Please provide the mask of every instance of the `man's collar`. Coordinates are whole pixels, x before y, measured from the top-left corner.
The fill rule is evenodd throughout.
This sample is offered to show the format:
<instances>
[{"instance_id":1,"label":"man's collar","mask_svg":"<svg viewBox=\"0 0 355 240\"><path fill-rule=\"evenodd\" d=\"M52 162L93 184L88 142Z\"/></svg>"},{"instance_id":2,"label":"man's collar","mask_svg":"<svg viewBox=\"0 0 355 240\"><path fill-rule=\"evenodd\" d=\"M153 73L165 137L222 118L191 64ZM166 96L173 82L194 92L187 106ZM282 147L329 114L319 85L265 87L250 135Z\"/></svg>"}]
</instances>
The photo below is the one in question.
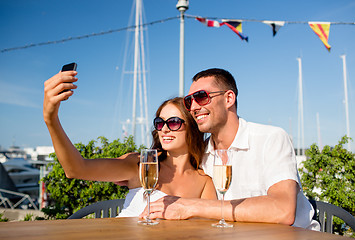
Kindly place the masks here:
<instances>
[{"instance_id":1,"label":"man's collar","mask_svg":"<svg viewBox=\"0 0 355 240\"><path fill-rule=\"evenodd\" d=\"M236 135L230 147L232 149L240 150L244 149L249 149L249 131L248 124L244 119L240 118L239 119L239 127Z\"/></svg>"},{"instance_id":2,"label":"man's collar","mask_svg":"<svg viewBox=\"0 0 355 240\"><path fill-rule=\"evenodd\" d=\"M248 124L244 119L240 118L239 119L239 127L236 135L229 149L240 150L245 149L249 149L249 139L248 141L249 133ZM212 153L213 155L214 150L214 146L212 138L212 136L210 136L208 140L208 143L206 149L206 153Z\"/></svg>"}]
</instances>

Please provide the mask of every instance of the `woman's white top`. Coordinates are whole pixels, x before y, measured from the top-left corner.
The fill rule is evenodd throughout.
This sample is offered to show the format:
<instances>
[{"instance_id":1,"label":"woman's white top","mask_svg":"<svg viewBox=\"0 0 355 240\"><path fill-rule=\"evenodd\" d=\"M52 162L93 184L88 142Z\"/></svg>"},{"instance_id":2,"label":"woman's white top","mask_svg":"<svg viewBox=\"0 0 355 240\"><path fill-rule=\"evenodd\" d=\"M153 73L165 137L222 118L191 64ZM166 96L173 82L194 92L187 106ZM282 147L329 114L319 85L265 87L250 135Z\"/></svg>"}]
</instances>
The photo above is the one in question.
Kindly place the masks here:
<instances>
[{"instance_id":1,"label":"woman's white top","mask_svg":"<svg viewBox=\"0 0 355 240\"><path fill-rule=\"evenodd\" d=\"M147 205L147 197L144 196L144 189L141 187L138 188L130 189L127 195L126 196L122 211L121 211L117 217L138 217L144 210ZM158 190L154 190L151 194L150 199L151 202L153 202L167 195L167 194L164 193Z\"/></svg>"}]
</instances>

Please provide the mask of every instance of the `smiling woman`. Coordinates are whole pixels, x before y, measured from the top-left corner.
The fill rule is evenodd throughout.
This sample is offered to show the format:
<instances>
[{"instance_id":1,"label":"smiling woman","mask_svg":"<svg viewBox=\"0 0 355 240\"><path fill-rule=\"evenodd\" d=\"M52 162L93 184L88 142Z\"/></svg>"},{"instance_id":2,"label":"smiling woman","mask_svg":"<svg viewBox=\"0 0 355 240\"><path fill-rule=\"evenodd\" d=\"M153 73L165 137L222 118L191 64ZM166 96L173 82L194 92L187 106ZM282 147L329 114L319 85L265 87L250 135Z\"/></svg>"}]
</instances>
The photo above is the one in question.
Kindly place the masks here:
<instances>
[{"instance_id":1,"label":"smiling woman","mask_svg":"<svg viewBox=\"0 0 355 240\"><path fill-rule=\"evenodd\" d=\"M152 196L152 202L166 195L170 195L191 198L216 199L216 193L210 178L205 175L199 167L200 161L204 152L205 143L203 139L203 134L199 131L197 126L191 115L188 113L183 104L182 98L174 98L164 102L157 110L154 123L155 129L153 132L153 141L152 148L157 149L160 154L159 159L159 165L160 167L158 185ZM138 216L145 209L144 198L142 195L143 191L140 187L130 190L126 198L126 202L123 210L119 216ZM188 182L194 182L193 188Z\"/></svg>"}]
</instances>

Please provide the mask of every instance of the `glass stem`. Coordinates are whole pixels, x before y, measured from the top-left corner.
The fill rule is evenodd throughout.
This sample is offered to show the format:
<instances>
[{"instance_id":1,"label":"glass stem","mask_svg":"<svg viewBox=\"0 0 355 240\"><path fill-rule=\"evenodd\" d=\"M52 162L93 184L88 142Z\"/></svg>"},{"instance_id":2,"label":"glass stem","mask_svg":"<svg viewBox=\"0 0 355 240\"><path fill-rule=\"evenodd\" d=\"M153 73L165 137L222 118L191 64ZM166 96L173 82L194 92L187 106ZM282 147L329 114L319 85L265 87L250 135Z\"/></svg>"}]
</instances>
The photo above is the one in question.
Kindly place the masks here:
<instances>
[{"instance_id":1,"label":"glass stem","mask_svg":"<svg viewBox=\"0 0 355 240\"><path fill-rule=\"evenodd\" d=\"M224 221L224 210L223 212L224 204L224 192L222 195L221 210L221 217L222 219L220 220Z\"/></svg>"},{"instance_id":2,"label":"glass stem","mask_svg":"<svg viewBox=\"0 0 355 240\"><path fill-rule=\"evenodd\" d=\"M150 191L147 192L148 194L147 202L148 208L147 221L151 220L150 219Z\"/></svg>"}]
</instances>

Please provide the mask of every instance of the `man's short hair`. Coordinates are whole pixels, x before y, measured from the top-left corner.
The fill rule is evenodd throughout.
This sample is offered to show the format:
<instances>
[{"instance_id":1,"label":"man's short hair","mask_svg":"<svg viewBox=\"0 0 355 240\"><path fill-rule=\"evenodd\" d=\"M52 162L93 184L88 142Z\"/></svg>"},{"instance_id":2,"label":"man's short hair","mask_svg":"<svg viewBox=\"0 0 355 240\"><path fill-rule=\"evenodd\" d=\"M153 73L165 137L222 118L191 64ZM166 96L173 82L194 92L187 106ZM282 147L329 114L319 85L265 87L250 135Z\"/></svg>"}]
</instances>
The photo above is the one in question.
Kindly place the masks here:
<instances>
[{"instance_id":1,"label":"man's short hair","mask_svg":"<svg viewBox=\"0 0 355 240\"><path fill-rule=\"evenodd\" d=\"M199 81L198 80L198 79L206 77L214 77L215 79L215 84L222 90L231 90L235 93L236 97L235 103L237 108L237 102L238 90L236 85L236 81L231 73L223 69L216 68L212 68L210 69L204 70L198 73L192 78L193 82Z\"/></svg>"}]
</instances>

